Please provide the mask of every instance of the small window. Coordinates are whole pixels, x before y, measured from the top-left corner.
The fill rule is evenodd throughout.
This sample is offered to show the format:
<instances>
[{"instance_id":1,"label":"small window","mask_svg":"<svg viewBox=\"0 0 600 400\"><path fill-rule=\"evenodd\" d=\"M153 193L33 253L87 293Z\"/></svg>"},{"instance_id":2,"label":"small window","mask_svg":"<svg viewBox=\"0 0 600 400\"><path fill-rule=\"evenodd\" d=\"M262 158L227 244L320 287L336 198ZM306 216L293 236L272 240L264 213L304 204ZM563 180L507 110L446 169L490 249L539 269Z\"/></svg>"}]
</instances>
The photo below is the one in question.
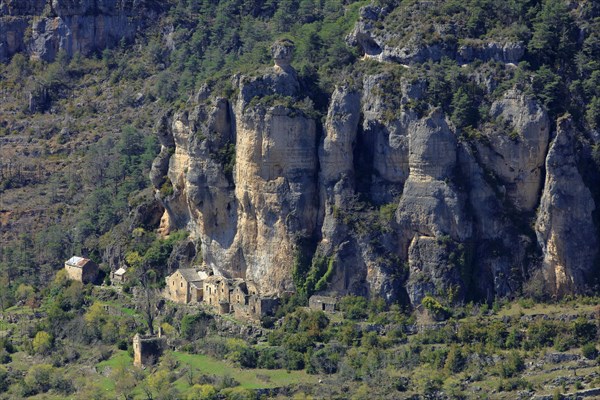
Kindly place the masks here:
<instances>
[{"instance_id":1,"label":"small window","mask_svg":"<svg viewBox=\"0 0 600 400\"><path fill-rule=\"evenodd\" d=\"M180 287L183 287L183 282L181 282L180 285Z\"/></svg>"}]
</instances>

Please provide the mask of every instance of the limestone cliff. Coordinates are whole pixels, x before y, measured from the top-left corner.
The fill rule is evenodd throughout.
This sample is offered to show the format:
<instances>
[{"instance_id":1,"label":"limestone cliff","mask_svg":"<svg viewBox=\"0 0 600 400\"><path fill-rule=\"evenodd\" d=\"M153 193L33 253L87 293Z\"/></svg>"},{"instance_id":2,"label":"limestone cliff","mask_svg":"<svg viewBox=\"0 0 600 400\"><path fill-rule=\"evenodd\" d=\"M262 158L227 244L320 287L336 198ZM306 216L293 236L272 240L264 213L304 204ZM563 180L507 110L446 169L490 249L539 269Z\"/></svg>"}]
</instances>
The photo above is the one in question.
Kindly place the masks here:
<instances>
[{"instance_id":1,"label":"limestone cliff","mask_svg":"<svg viewBox=\"0 0 600 400\"><path fill-rule=\"evenodd\" d=\"M585 141L565 120L553 122L543 99L534 94L526 79L519 80L514 64L525 54L519 41L451 41L449 33L461 28L459 18L434 27L439 40L427 43L410 32L386 31L380 27L394 20L385 7L363 6L359 20L348 41L358 45L365 56L358 67L338 84L328 98L327 110L315 110L316 96L291 66L293 42L280 40L272 47L274 66L254 75L230 77L234 95L221 98L216 85L203 87L183 111L161 116L157 128L162 150L153 167L152 180L166 210L161 233L187 228L199 245L205 267L225 276L245 278L261 294L280 294L287 291L354 293L419 306L426 295L436 296L448 304L518 295L537 287L550 296L587 290L596 274L598 227L594 225L595 200L581 175L576 147ZM446 93L453 87L443 80L445 71L434 62L451 57L457 93ZM428 1L399 6L393 13L419 14ZM504 74L514 80L501 86ZM459 90L470 91L465 101ZM489 75L489 64L498 70ZM477 120L464 122L473 113Z\"/></svg>"},{"instance_id":2,"label":"limestone cliff","mask_svg":"<svg viewBox=\"0 0 600 400\"><path fill-rule=\"evenodd\" d=\"M445 57L455 59L462 64L470 63L476 60L491 61L490 60L506 63L518 63L525 54L525 45L517 38L504 38L468 39L459 44L456 39L457 33L461 31L464 20L449 18L442 22L433 22L429 10L439 6L436 1L416 1L403 4L391 11L386 7L372 5L361 8L360 19L347 39L350 45L358 45L365 57L383 61L389 61L407 65L423 63L429 60L439 61ZM386 29L385 23L390 21L404 21L405 25L400 30L395 25L393 29ZM431 34L432 38L428 38L424 31Z\"/></svg>"},{"instance_id":3,"label":"limestone cliff","mask_svg":"<svg viewBox=\"0 0 600 400\"><path fill-rule=\"evenodd\" d=\"M592 214L596 207L589 189L585 185L578 170L573 137L575 129L569 117L561 119L558 123L557 135L553 141L546 160L546 181L536 224L536 228L538 241L544 252L542 273L545 280L549 282L549 289L559 295L583 290L592 280L594 272L589 268L594 262L598 252L598 240L592 218Z\"/></svg>"},{"instance_id":4,"label":"limestone cliff","mask_svg":"<svg viewBox=\"0 0 600 400\"><path fill-rule=\"evenodd\" d=\"M317 132L315 120L297 110L281 104L260 103L260 99L270 95L297 95L298 85L295 70L278 67L260 77L249 79L242 77L238 79L239 95L237 99L212 98L200 93L194 111L178 113L171 118L164 116L157 127L163 148L153 167L152 181L158 189L166 184L173 186L173 192L162 199L167 211L164 223L166 229L187 228L200 241L204 263L218 274L243 278L256 284L261 293L277 293L293 290L292 273L299 239L313 236L317 227L318 200L317 185Z\"/></svg>"},{"instance_id":5,"label":"limestone cliff","mask_svg":"<svg viewBox=\"0 0 600 400\"><path fill-rule=\"evenodd\" d=\"M71 56L78 52L85 55L117 45L121 40L131 41L138 30L154 19L163 6L158 2L151 0L106 0L102 1L82 0L36 0L32 1L12 0L1 0L0 5L0 63L18 52L25 52L32 57L48 61L53 61L61 49Z\"/></svg>"},{"instance_id":6,"label":"limestone cliff","mask_svg":"<svg viewBox=\"0 0 600 400\"><path fill-rule=\"evenodd\" d=\"M439 107L420 113L407 106L424 98L425 82L402 77L396 99L401 108L390 119L387 74L365 75L360 89L339 85L332 95L322 128L312 116L312 103L302 95L302 83L288 61L287 47L274 46L275 66L254 77L234 76L235 98L216 97L208 85L198 92L190 109L161 117L156 129L163 148L153 167L152 180L166 209L162 231L187 228L199 242L204 264L218 274L246 279L261 294L278 294L299 289L358 294L382 297L388 301L401 300L416 307L427 294L457 302L475 298L489 299L517 294L542 265L544 281L554 294L583 289L593 269L597 235L590 216L595 204L577 172L571 133L562 123L547 155L552 126L540 103L514 87L489 106L489 121L476 140L466 139ZM317 274L318 284L302 281L310 271ZM533 231L532 215L539 206L538 219Z\"/></svg>"}]
</instances>

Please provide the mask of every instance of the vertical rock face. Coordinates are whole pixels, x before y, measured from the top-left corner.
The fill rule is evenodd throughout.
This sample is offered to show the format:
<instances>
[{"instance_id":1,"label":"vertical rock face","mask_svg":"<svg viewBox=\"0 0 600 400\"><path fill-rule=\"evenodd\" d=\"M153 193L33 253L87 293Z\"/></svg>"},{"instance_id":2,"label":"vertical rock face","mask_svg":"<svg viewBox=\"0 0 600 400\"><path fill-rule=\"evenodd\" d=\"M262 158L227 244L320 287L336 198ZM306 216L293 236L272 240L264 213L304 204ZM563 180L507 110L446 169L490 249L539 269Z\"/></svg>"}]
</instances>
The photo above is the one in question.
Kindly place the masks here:
<instances>
[{"instance_id":1,"label":"vertical rock face","mask_svg":"<svg viewBox=\"0 0 600 400\"><path fill-rule=\"evenodd\" d=\"M293 290L292 271L295 264L299 239L314 236L317 225L318 202L317 181L317 133L315 121L294 107L259 101L266 96L296 96L298 88L296 73L290 68L278 68L252 79L238 77L239 95L234 106L224 98L215 98L206 92L198 96L198 104L192 112L184 112L174 115L171 122L166 116L159 120L158 129L162 149L153 166L152 179L157 190L171 183L173 194L161 190L167 214L164 219L171 229L188 229L200 242L204 264L220 275L243 278L253 282L263 295Z\"/></svg>"},{"instance_id":2,"label":"vertical rock face","mask_svg":"<svg viewBox=\"0 0 600 400\"><path fill-rule=\"evenodd\" d=\"M293 68L274 67L259 77L233 77L239 95L233 100L215 97L204 87L192 110L162 117L157 127L162 148L150 176L166 208L163 229L188 229L200 243L204 264L218 274L250 280L263 295L297 290L293 277L301 254L326 261L329 276L317 290L380 296L389 301L400 300L417 306L427 294L457 302L472 298L492 299L518 292L541 256L545 280L556 294L582 290L592 273L598 240L591 216L595 205L577 170L571 127L563 120L546 158L550 126L547 115L537 103L514 89L492 105L489 116L498 120L502 131L483 130L482 139L467 141L459 137L441 108L420 117L406 106L390 115L390 105L379 89L385 81L384 77L366 76L362 91L339 86L332 95L321 137L317 123L309 115L310 104L300 96L300 83ZM402 80L397 98L401 106L423 95L421 83ZM535 233L529 219L540 204ZM544 171L547 178L540 201Z\"/></svg>"},{"instance_id":3,"label":"vertical rock face","mask_svg":"<svg viewBox=\"0 0 600 400\"><path fill-rule=\"evenodd\" d=\"M546 160L546 180L536 223L536 230L538 241L543 251L543 274L549 290L558 295L582 290L590 281L593 273L589 268L594 263L598 250L598 240L592 217L595 206L590 190L585 186L577 167L573 139L574 128L567 117L558 121L557 134L552 144Z\"/></svg>"},{"instance_id":4,"label":"vertical rock face","mask_svg":"<svg viewBox=\"0 0 600 400\"><path fill-rule=\"evenodd\" d=\"M236 118L237 135L236 142L236 183L235 196L239 203L238 236L240 268L245 271L245 278L259 283L262 292L293 290L292 269L295 261L296 237L311 236L316 228L317 206L317 187L316 126L313 120L303 115L294 115L293 111L283 106L248 110Z\"/></svg>"},{"instance_id":5,"label":"vertical rock face","mask_svg":"<svg viewBox=\"0 0 600 400\"><path fill-rule=\"evenodd\" d=\"M465 210L465 199L454 183L457 164L457 140L447 123L442 112L436 109L427 117L415 123L411 129L409 159L410 174L404 187L404 191L395 217L401 232L401 248L406 251L409 268L408 294L413 304L420 304L421 299L428 293L443 294L452 288L461 299L465 294L458 268L449 261L450 252L446 242L459 243L469 240L471 236L471 221Z\"/></svg>"},{"instance_id":6,"label":"vertical rock face","mask_svg":"<svg viewBox=\"0 0 600 400\"><path fill-rule=\"evenodd\" d=\"M321 227L321 238L318 251L322 254L338 254L336 272L332 280L331 289L336 291L345 292L352 288L356 291L361 292L366 284L367 268L362 256L359 244L349 234L350 228L339 218L340 210L344 209L353 198L355 194L354 148L356 141L360 112L360 98L358 93L347 88L337 88L332 97L325 124L324 131L325 136L319 152L320 172L320 200L322 218Z\"/></svg>"},{"instance_id":7,"label":"vertical rock face","mask_svg":"<svg viewBox=\"0 0 600 400\"><path fill-rule=\"evenodd\" d=\"M539 200L539 193L541 188L543 167L549 139L550 125L547 114L538 103L515 90L509 90L503 98L493 103L490 112L490 116L505 128L505 132L486 131L487 144L479 144L477 148L480 155L481 162L492 171L505 183L507 195L510 201L517 210L524 211L530 211L534 210Z\"/></svg>"},{"instance_id":8,"label":"vertical rock face","mask_svg":"<svg viewBox=\"0 0 600 400\"><path fill-rule=\"evenodd\" d=\"M551 124L542 105L514 88L491 104L487 121L473 139L456 128L442 109L427 105L428 82L421 77L386 73L362 76L360 89L341 86L333 91L323 126L315 121L311 102L302 91L303 84L290 64L293 44L279 41L273 48L274 66L256 77L233 76L236 98L219 98L203 87L189 110L160 118L157 130L162 147L152 169L151 179L166 209L162 230L189 229L191 242L200 244L204 264L217 274L247 279L262 294L276 294L301 289L311 291L376 296L418 307L425 296L433 295L447 303L510 296L520 292L539 264L554 294L583 290L592 274L598 240L591 214L596 206L577 169L573 132L566 121L560 122L558 132L548 153ZM181 254L184 264L193 259L192 244L187 243ZM536 225L533 230L534 210L539 207Z\"/></svg>"},{"instance_id":9,"label":"vertical rock face","mask_svg":"<svg viewBox=\"0 0 600 400\"><path fill-rule=\"evenodd\" d=\"M148 0L105 0L101 1L83 0L22 1L7 0L0 2L0 61L5 61L18 51L25 51L33 57L48 61L53 61L59 51L64 50L69 57L78 52L85 55L116 45L123 39L132 40L137 30L156 16L162 5Z\"/></svg>"},{"instance_id":10,"label":"vertical rock face","mask_svg":"<svg viewBox=\"0 0 600 400\"><path fill-rule=\"evenodd\" d=\"M363 82L362 105L363 122L361 136L361 144L365 149L361 155L368 161L372 161L370 193L374 201L378 203L389 203L396 200L402 192L404 183L408 177L409 169L408 164L409 132L410 124L417 119L415 113L409 110L390 109L394 105L389 105L384 97L386 89L382 87L389 78L384 75L366 76ZM421 99L424 88L419 84L408 84L404 80L398 94L401 104ZM393 119L385 114L393 114Z\"/></svg>"}]
</instances>

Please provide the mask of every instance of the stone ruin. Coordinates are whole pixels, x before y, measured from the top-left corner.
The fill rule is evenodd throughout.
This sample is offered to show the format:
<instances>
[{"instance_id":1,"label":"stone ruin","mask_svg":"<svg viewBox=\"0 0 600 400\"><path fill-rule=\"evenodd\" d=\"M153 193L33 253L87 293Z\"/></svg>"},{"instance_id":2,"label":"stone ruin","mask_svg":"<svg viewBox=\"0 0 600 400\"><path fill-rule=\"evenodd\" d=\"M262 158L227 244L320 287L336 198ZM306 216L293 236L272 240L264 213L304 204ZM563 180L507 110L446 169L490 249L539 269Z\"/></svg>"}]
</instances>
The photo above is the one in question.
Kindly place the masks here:
<instances>
[{"instance_id":1,"label":"stone ruin","mask_svg":"<svg viewBox=\"0 0 600 400\"><path fill-rule=\"evenodd\" d=\"M162 330L159 329L158 335L144 335L136 334L133 339L134 360L133 361L134 366L142 368L153 365L156 363L166 348L166 338L162 334Z\"/></svg>"}]
</instances>

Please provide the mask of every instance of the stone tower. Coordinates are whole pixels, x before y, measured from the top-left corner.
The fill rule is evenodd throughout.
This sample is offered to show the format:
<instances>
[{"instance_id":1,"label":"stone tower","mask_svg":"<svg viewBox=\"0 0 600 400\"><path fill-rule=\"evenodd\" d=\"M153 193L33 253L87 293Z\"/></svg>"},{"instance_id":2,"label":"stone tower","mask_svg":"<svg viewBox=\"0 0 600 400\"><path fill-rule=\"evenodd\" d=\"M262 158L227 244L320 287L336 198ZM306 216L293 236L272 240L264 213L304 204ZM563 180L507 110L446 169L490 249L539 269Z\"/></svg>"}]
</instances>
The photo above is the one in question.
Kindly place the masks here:
<instances>
[{"instance_id":1,"label":"stone tower","mask_svg":"<svg viewBox=\"0 0 600 400\"><path fill-rule=\"evenodd\" d=\"M134 355L133 364L137 367L143 367L152 365L156 363L166 347L166 338L162 337L159 330L159 336L148 335L144 336L145 335L136 334L133 339L133 345Z\"/></svg>"}]
</instances>

